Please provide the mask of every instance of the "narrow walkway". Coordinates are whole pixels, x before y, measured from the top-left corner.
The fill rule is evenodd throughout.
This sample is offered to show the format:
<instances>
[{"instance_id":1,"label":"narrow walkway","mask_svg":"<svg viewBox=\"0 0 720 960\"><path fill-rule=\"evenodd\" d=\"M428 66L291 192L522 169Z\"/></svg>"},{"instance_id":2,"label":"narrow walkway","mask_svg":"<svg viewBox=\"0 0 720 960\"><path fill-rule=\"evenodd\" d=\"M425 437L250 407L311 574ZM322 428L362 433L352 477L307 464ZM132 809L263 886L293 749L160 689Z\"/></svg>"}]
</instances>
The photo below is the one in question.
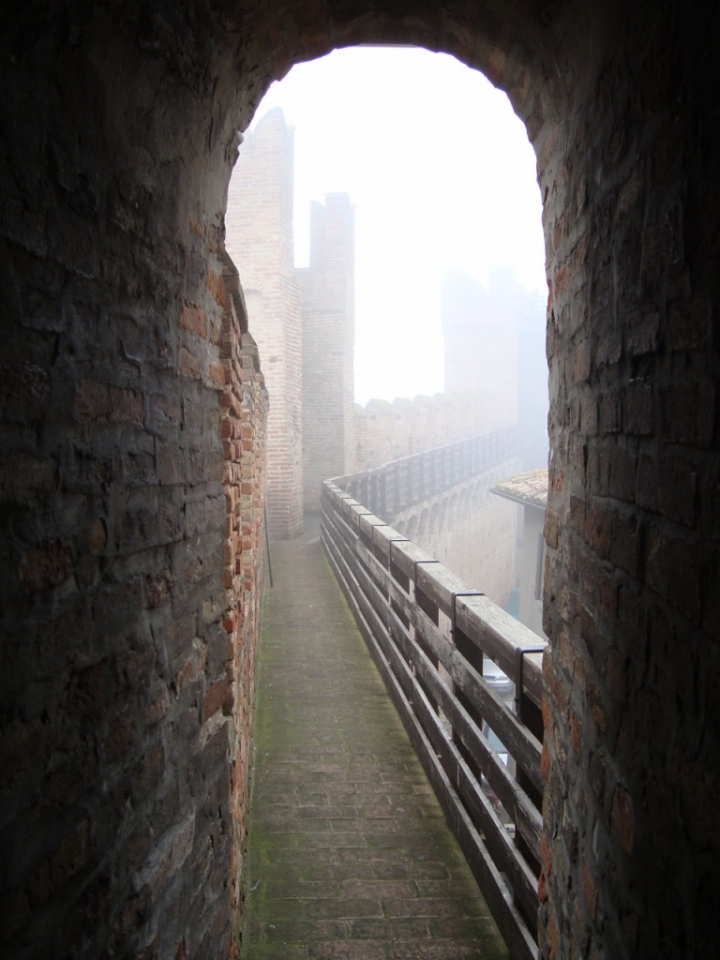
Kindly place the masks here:
<instances>
[{"instance_id":1,"label":"narrow walkway","mask_svg":"<svg viewBox=\"0 0 720 960\"><path fill-rule=\"evenodd\" d=\"M408 739L318 542L307 544L308 534L296 541L272 545L274 589L266 585L260 643L254 767L246 867L248 891L241 960L447 960L507 958L507 952Z\"/></svg>"}]
</instances>

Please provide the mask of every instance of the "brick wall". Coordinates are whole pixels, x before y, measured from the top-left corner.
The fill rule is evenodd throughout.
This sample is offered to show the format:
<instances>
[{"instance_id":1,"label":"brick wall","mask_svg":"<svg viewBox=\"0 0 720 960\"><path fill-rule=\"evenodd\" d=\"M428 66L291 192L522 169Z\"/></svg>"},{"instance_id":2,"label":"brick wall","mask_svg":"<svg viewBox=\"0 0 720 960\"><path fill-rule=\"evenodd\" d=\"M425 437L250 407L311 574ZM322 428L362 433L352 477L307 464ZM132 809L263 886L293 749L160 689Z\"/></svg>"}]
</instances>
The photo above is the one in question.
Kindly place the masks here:
<instances>
[{"instance_id":1,"label":"brick wall","mask_svg":"<svg viewBox=\"0 0 720 960\"><path fill-rule=\"evenodd\" d=\"M565 49L560 74L582 71L583 87L563 90L556 117L537 144L543 191L551 294L548 338L551 378L551 456L544 627L552 642L545 669L547 683L545 831L541 923L543 957L705 957L716 952L720 868L717 860L720 757L715 709L719 662L715 652L718 571L717 510L717 335L711 318L718 302L718 277L707 270L719 243L709 224L717 214L717 188L706 183L718 123L707 114L718 66L704 59L701 14L664 3L625 7L590 38L583 35Z\"/></svg>"},{"instance_id":2,"label":"brick wall","mask_svg":"<svg viewBox=\"0 0 720 960\"><path fill-rule=\"evenodd\" d=\"M250 329L256 340L262 360L270 402L267 443L267 506L269 530L272 536L283 539L292 538L302 531L302 342L300 296L294 268L293 233L293 131L286 127L282 112L279 108L267 114L242 144L231 182L226 215L227 249L238 267L248 309Z\"/></svg>"},{"instance_id":3,"label":"brick wall","mask_svg":"<svg viewBox=\"0 0 720 960\"><path fill-rule=\"evenodd\" d=\"M222 476L234 467L222 443L223 399L236 391L232 375L242 371L244 391L253 391L246 360L225 353L227 328L222 210L235 141L235 111L219 110L216 95L233 102L227 83L207 61L212 25L198 23L178 47L179 24L131 12L116 20L106 8L78 18L74 6L47 3L38 22L27 7L0 30L3 63L12 64L12 78L3 71L0 272L7 295L0 352L2 433L0 492L3 636L0 652L0 832L3 918L0 943L2 957L163 958L232 956L246 773L254 604L228 597L222 547L234 545ZM258 553L241 557L250 566L243 587L250 590Z\"/></svg>"},{"instance_id":4,"label":"brick wall","mask_svg":"<svg viewBox=\"0 0 720 960\"><path fill-rule=\"evenodd\" d=\"M247 816L254 706L256 651L264 552L265 449L267 416L267 396L257 348L247 329L247 314L235 267L228 263L224 270L225 301L220 355L224 373L221 427L224 460L223 487L226 504L226 522L224 552L225 613L223 623L227 636L226 676L206 693L206 700L221 701L224 712L232 715L234 735L230 747L232 844L231 901L233 912L233 940L239 938L244 892L243 857L247 833Z\"/></svg>"},{"instance_id":5,"label":"brick wall","mask_svg":"<svg viewBox=\"0 0 720 960\"><path fill-rule=\"evenodd\" d=\"M232 955L231 722L207 695L225 676L228 661L223 549L227 520L222 478L220 343L223 307L213 294L222 268L223 213L237 127L245 127L268 84L298 62L350 43L416 43L453 54L506 90L537 151L550 285L551 483L547 515L545 770L547 774L540 926L543 957L704 958L716 954L720 886L717 610L719 571L717 386L720 380L716 315L720 298L717 153L718 19L713 5L585 0L570 4L425 2L261 5L81 4L44 0L0 12L1 155L0 274L2 278L0 551L2 754L3 954L12 957L224 958ZM197 673L184 685L184 668L196 657Z\"/></svg>"}]
</instances>

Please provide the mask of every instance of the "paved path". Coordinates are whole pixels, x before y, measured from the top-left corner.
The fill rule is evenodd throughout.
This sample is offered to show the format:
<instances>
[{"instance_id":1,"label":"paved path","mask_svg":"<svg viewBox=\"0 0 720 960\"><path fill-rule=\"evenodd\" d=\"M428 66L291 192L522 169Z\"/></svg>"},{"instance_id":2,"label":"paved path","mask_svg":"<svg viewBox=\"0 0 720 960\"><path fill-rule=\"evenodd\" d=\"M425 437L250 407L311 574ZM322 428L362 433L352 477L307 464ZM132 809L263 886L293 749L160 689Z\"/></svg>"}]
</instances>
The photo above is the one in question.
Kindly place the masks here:
<instances>
[{"instance_id":1,"label":"paved path","mask_svg":"<svg viewBox=\"0 0 720 960\"><path fill-rule=\"evenodd\" d=\"M447 960L508 958L506 950L431 789L319 545L306 543L306 538L271 546L275 588L266 587L260 645L254 767L246 867L249 889L241 960Z\"/></svg>"}]
</instances>

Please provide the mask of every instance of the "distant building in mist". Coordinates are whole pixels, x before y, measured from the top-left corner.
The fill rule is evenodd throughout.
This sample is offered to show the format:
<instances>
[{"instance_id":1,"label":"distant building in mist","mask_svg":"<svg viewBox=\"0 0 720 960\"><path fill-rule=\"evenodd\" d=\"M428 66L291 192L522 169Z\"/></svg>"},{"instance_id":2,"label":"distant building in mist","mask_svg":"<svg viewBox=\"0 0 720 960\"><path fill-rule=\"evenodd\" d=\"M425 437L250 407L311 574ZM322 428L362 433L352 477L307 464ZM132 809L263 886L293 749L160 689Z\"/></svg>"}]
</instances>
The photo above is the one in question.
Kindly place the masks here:
<instances>
[{"instance_id":1,"label":"distant building in mist","mask_svg":"<svg viewBox=\"0 0 720 960\"><path fill-rule=\"evenodd\" d=\"M354 279L354 209L346 193L325 194L325 203L311 202L310 266L296 270L301 292L302 315L303 484L305 507L316 507L322 480L341 475L352 469L355 457L354 366L355 302Z\"/></svg>"},{"instance_id":2,"label":"distant building in mist","mask_svg":"<svg viewBox=\"0 0 720 960\"><path fill-rule=\"evenodd\" d=\"M311 252L309 268L294 268L293 217L293 129L287 126L281 108L276 108L264 116L243 142L230 185L226 218L226 248L237 265L246 299L250 329L257 342L270 400L267 449L267 506L269 531L274 538L293 538L303 530L303 506L318 506L321 479L346 473L354 463L354 399L353 376L354 328L354 210L346 193L327 194L325 204L311 204Z\"/></svg>"},{"instance_id":3,"label":"distant building in mist","mask_svg":"<svg viewBox=\"0 0 720 960\"><path fill-rule=\"evenodd\" d=\"M523 461L527 468L547 466L547 446L543 440L548 408L547 366L545 352L545 302L536 294L527 292L519 285L512 267L491 270L489 287L463 273L451 273L445 277L442 294L442 325L445 348L444 384L447 395L482 396L489 427L499 427L519 423L524 425Z\"/></svg>"}]
</instances>

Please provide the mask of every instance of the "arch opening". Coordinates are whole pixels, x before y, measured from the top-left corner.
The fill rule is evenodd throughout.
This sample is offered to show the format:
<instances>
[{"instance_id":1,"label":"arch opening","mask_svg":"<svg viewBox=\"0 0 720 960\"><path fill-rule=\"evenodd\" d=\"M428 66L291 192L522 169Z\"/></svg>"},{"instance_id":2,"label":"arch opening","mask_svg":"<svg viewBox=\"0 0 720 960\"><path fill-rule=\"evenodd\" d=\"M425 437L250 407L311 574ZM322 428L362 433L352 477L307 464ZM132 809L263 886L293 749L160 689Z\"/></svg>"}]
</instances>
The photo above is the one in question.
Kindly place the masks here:
<instances>
[{"instance_id":1,"label":"arch opening","mask_svg":"<svg viewBox=\"0 0 720 960\"><path fill-rule=\"evenodd\" d=\"M278 537L297 535L302 508L315 510L322 478L351 473L434 446L521 421L519 470L546 465L540 442L534 462L527 462L529 428L545 436L547 394L544 337L546 296L535 158L505 96L478 74L451 58L416 50L391 51L375 49L344 50L292 73L259 105L261 119L245 137L231 183L226 221L226 245L248 285L272 285L275 304L267 328L250 313L252 330L272 364L266 368L271 398L270 463L278 484L269 488L271 532ZM291 488L303 445L303 489ZM275 367L280 342L285 363ZM275 516L291 517L286 529ZM302 368L302 384L291 372Z\"/></svg>"},{"instance_id":2,"label":"arch opening","mask_svg":"<svg viewBox=\"0 0 720 960\"><path fill-rule=\"evenodd\" d=\"M226 399L224 362L246 368L223 336L223 212L238 127L246 127L264 89L294 63L351 43L408 42L451 53L507 90L538 155L550 284L548 339L552 402L551 489L546 525L546 629L553 647L546 661L546 817L540 926L542 955L656 956L659 946L698 958L714 951L718 878L715 797L720 768L711 707L719 676L714 640L717 595L715 397L719 375L713 317L718 303L715 152L716 24L669 4L544 4L421 5L403 1L388 10L328 3L317 13L298 3L278 9L215 3L177 14L161 3L90 9L48 0L3 16L2 255L7 331L2 347L4 442L2 472L4 657L7 817L3 824L11 921L3 932L15 955L232 956L243 870L228 825L239 820L247 767L236 722L247 727L249 687L228 664L225 561L219 546L227 541L218 422ZM242 624L251 622L250 599L243 595ZM237 294L237 337L242 336L242 302Z\"/></svg>"}]
</instances>

